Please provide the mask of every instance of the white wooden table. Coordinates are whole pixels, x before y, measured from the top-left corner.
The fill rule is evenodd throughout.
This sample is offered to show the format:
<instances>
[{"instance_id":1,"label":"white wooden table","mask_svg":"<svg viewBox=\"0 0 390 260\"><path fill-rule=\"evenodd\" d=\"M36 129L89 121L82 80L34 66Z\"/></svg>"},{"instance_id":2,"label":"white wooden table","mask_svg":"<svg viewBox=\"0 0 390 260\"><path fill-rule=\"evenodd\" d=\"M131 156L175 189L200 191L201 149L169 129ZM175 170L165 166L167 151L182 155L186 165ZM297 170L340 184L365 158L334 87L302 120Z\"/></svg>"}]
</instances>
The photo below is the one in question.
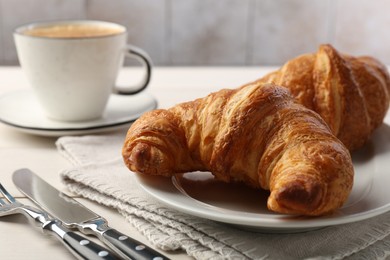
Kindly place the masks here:
<instances>
[{"instance_id":1,"label":"white wooden table","mask_svg":"<svg viewBox=\"0 0 390 260\"><path fill-rule=\"evenodd\" d=\"M254 80L260 77L273 68L246 67L194 67L190 68L166 67L154 68L151 84L147 90L157 98L160 108L166 108L178 103L201 97L223 88L234 88ZM76 197L68 192L60 181L59 172L72 165L58 153L55 146L56 138L31 135L17 131L15 128L0 123L0 182L20 201L27 204L32 204L15 187L11 179L12 173L17 169L27 167L31 169L52 185L70 195ZM0 259L54 259L58 260L75 258L63 246L58 240L44 235L40 231L31 227L25 217L21 215L7 216L0 219ZM106 218L112 227L149 245L151 244L137 231L116 211L88 200L75 197L81 202L92 210ZM30 87L23 73L19 67L0 67L0 95L6 92ZM125 82L131 79L136 80L140 73L139 68L124 68L118 81ZM163 252L173 259L191 259L183 252L171 253ZM127 129L117 130L125 133Z\"/></svg>"}]
</instances>

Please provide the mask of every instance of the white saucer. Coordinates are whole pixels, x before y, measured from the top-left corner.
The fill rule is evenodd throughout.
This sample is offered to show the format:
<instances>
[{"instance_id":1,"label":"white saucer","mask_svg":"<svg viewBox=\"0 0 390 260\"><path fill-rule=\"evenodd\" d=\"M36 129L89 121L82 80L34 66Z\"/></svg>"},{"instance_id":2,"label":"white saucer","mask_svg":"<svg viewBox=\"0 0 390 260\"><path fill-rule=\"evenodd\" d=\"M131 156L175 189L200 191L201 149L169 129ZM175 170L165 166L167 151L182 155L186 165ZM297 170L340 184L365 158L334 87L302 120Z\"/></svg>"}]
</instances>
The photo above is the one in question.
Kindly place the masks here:
<instances>
[{"instance_id":1,"label":"white saucer","mask_svg":"<svg viewBox=\"0 0 390 260\"><path fill-rule=\"evenodd\" d=\"M47 136L77 135L108 131L127 127L145 112L157 108L157 102L155 98L149 94L145 92L130 96L120 95L113 94L110 98L104 114L101 118L95 120L79 122L64 122L52 120L46 117L30 89L23 89L12 92L0 96L0 121L21 131L32 134Z\"/></svg>"}]
</instances>

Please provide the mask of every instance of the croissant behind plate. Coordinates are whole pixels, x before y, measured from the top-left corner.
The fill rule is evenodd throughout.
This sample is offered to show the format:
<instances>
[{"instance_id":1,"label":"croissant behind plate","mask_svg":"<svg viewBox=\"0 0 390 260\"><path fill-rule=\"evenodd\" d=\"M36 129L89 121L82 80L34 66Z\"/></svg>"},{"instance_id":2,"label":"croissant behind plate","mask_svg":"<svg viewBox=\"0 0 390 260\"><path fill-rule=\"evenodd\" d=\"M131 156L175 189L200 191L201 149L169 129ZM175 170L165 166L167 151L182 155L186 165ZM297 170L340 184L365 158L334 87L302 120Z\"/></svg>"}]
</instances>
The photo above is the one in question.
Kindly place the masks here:
<instances>
[{"instance_id":1,"label":"croissant behind plate","mask_svg":"<svg viewBox=\"0 0 390 260\"><path fill-rule=\"evenodd\" d=\"M350 151L356 150L365 144L375 129L382 124L389 106L390 80L386 67L377 60L371 57L354 57L338 53L331 45L321 45L316 53L302 55L289 61L278 70L267 75L258 81L270 82L287 87L298 102L320 114L329 126L334 134L343 142Z\"/></svg>"},{"instance_id":2,"label":"croissant behind plate","mask_svg":"<svg viewBox=\"0 0 390 260\"><path fill-rule=\"evenodd\" d=\"M353 168L348 150L331 132L328 126L318 114L295 102L287 88L256 82L234 90L221 90L202 99L180 104L167 110L161 109L146 113L129 128L123 148L123 160L130 170L141 174L171 176L178 173L193 171L210 171L217 179L227 182L242 182L252 187L270 190L270 195L267 204L270 210L282 213L316 216L329 213L341 207L347 199L352 187L353 179Z\"/></svg>"}]
</instances>

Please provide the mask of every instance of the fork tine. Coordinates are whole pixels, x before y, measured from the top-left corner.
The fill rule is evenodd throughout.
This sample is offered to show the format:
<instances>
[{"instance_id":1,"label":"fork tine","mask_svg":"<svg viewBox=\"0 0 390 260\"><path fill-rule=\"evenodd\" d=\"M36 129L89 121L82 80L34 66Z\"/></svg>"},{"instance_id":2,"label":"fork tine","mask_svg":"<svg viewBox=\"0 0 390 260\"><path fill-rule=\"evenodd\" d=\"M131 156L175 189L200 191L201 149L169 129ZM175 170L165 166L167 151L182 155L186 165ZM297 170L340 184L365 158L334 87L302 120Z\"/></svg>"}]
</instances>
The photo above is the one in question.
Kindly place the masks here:
<instances>
[{"instance_id":1,"label":"fork tine","mask_svg":"<svg viewBox=\"0 0 390 260\"><path fill-rule=\"evenodd\" d=\"M15 198L10 194L9 193L0 182L0 191L9 202L14 203L16 202ZM2 200L2 202L4 206L4 202Z\"/></svg>"},{"instance_id":2,"label":"fork tine","mask_svg":"<svg viewBox=\"0 0 390 260\"><path fill-rule=\"evenodd\" d=\"M2 206L6 204L0 197L0 206Z\"/></svg>"}]
</instances>

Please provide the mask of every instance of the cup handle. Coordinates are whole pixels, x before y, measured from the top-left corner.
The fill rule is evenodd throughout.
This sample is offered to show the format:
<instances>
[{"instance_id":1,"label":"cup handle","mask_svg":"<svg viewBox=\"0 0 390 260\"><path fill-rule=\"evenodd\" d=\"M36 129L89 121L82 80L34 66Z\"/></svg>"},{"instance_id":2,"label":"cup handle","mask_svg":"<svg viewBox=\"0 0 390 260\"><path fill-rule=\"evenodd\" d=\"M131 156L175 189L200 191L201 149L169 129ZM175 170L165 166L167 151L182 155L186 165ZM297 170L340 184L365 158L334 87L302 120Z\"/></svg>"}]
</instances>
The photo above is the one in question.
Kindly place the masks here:
<instances>
[{"instance_id":1,"label":"cup handle","mask_svg":"<svg viewBox=\"0 0 390 260\"><path fill-rule=\"evenodd\" d=\"M114 93L122 95L132 95L140 92L144 90L148 85L151 79L152 63L151 59L147 53L141 49L135 46L131 45L127 45L125 48L125 57L128 58L135 58L143 64L146 70L143 80L140 82L138 86L133 87L126 89L128 88L120 87L115 87L114 92Z\"/></svg>"}]
</instances>

